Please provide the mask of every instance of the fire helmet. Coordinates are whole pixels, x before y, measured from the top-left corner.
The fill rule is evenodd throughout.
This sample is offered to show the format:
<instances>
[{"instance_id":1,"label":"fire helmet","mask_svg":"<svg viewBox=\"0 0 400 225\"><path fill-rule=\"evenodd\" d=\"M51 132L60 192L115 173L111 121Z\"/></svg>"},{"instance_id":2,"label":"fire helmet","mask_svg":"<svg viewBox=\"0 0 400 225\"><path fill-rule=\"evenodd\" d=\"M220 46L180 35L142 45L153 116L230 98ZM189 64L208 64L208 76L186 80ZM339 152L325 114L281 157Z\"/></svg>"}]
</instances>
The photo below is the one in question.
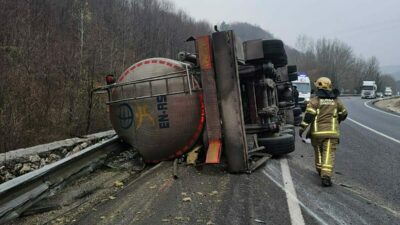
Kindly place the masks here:
<instances>
[{"instance_id":1,"label":"fire helmet","mask_svg":"<svg viewBox=\"0 0 400 225\"><path fill-rule=\"evenodd\" d=\"M317 79L314 84L315 85L317 89L321 89L331 91L332 89L332 84L330 79L326 77L321 77Z\"/></svg>"}]
</instances>

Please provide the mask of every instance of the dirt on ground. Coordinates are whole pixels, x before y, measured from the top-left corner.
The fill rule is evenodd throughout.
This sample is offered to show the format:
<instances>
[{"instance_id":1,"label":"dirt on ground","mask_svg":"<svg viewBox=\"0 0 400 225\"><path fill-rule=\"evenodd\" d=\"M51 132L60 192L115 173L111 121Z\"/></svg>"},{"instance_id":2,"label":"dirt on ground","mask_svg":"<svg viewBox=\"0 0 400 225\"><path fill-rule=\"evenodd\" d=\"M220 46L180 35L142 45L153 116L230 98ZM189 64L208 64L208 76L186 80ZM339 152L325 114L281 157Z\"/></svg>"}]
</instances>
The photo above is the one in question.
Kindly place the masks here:
<instances>
[{"instance_id":1,"label":"dirt on ground","mask_svg":"<svg viewBox=\"0 0 400 225\"><path fill-rule=\"evenodd\" d=\"M381 100L375 103L376 106L383 109L394 112L399 113L400 113L400 97L396 98Z\"/></svg>"},{"instance_id":2,"label":"dirt on ground","mask_svg":"<svg viewBox=\"0 0 400 225\"><path fill-rule=\"evenodd\" d=\"M59 190L55 190L54 195L46 198L35 204L18 218L8 223L11 225L18 225L33 224L33 225L69 224L73 223L85 213L89 211L96 210L96 206L103 203L114 200L117 193L124 189L128 183L140 176L142 172L147 170L141 159L133 149L129 149L123 152L110 154L102 166L92 173L83 176L64 187Z\"/></svg>"}]
</instances>

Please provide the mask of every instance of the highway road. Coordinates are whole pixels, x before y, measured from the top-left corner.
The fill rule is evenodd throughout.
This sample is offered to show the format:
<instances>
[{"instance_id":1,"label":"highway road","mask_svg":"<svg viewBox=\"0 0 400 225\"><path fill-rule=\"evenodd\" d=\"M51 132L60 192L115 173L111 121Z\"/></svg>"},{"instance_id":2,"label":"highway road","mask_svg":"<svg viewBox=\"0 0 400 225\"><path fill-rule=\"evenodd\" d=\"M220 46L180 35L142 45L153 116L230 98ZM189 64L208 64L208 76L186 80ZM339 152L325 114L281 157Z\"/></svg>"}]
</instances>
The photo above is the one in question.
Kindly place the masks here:
<instances>
[{"instance_id":1,"label":"highway road","mask_svg":"<svg viewBox=\"0 0 400 225\"><path fill-rule=\"evenodd\" d=\"M316 224L400 224L400 117L377 110L369 105L367 100L362 100L358 97L348 97L342 99L349 112L349 117L341 126L341 140L337 151L334 180L334 186L330 188L319 187L320 181L314 170L312 148L309 144L297 142L297 151L287 157L291 174L303 216L306 224L314 224L306 218L311 215L312 219L316 220ZM279 166L272 163L266 165L265 173L279 184L283 185L279 178L282 173L272 173Z\"/></svg>"},{"instance_id":2,"label":"highway road","mask_svg":"<svg viewBox=\"0 0 400 225\"><path fill-rule=\"evenodd\" d=\"M125 187L114 194L112 199L104 199L85 209L70 210L58 216L52 214L53 219L48 224L174 224L255 224L272 224L276 225L295 224L400 224L400 117L388 114L372 108L366 104L366 100L362 100L357 97L347 97L342 99L349 112L349 119L341 124L341 140L337 152L333 187L321 187L319 178L314 168L313 150L310 144L304 143L297 136L296 143L296 151L286 156L269 160L263 167L251 174L228 174L219 166L204 166L201 170L193 167L180 166L178 170L179 179L172 179L172 162L164 162L158 165L139 178L127 183ZM29 220L20 220L17 224L29 223Z\"/></svg>"}]
</instances>

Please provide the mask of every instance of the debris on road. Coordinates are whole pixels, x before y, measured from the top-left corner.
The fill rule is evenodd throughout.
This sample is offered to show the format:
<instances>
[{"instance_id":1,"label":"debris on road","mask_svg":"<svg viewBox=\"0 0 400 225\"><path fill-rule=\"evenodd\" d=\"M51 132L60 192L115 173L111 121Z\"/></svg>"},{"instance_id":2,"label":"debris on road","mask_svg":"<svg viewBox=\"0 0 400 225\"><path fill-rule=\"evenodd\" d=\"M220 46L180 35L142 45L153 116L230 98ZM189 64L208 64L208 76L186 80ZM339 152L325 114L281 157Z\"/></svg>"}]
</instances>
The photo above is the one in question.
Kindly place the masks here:
<instances>
[{"instance_id":1,"label":"debris on road","mask_svg":"<svg viewBox=\"0 0 400 225\"><path fill-rule=\"evenodd\" d=\"M193 200L189 197L186 197L181 200L184 202L190 202Z\"/></svg>"},{"instance_id":2,"label":"debris on road","mask_svg":"<svg viewBox=\"0 0 400 225\"><path fill-rule=\"evenodd\" d=\"M114 184L115 187L123 187L124 185L125 184L121 181L115 181Z\"/></svg>"},{"instance_id":3,"label":"debris on road","mask_svg":"<svg viewBox=\"0 0 400 225\"><path fill-rule=\"evenodd\" d=\"M339 185L346 188L350 188L351 190L352 187L348 185L344 184L341 184Z\"/></svg>"},{"instance_id":4,"label":"debris on road","mask_svg":"<svg viewBox=\"0 0 400 225\"><path fill-rule=\"evenodd\" d=\"M212 191L212 192L208 194L211 196L213 196L218 194L218 191Z\"/></svg>"},{"instance_id":5,"label":"debris on road","mask_svg":"<svg viewBox=\"0 0 400 225\"><path fill-rule=\"evenodd\" d=\"M192 151L191 151L187 154L187 158L186 161L187 165L196 165L196 162L198 158L199 152L201 150L202 146L201 145L197 145L199 146L194 147Z\"/></svg>"},{"instance_id":6,"label":"debris on road","mask_svg":"<svg viewBox=\"0 0 400 225\"><path fill-rule=\"evenodd\" d=\"M307 138L302 138L302 142L305 143L310 144L311 143L311 139Z\"/></svg>"},{"instance_id":7,"label":"debris on road","mask_svg":"<svg viewBox=\"0 0 400 225\"><path fill-rule=\"evenodd\" d=\"M257 219L253 220L258 223L266 224L266 222L262 220Z\"/></svg>"}]
</instances>

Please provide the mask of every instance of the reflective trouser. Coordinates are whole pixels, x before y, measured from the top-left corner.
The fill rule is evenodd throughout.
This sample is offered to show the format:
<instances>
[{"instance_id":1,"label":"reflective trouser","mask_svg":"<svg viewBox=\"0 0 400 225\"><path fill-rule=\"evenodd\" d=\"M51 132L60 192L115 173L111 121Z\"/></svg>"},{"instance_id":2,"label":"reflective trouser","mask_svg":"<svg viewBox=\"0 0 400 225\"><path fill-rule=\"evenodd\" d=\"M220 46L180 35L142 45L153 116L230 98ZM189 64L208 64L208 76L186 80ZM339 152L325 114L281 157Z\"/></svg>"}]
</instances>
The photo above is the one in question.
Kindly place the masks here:
<instances>
[{"instance_id":1,"label":"reflective trouser","mask_svg":"<svg viewBox=\"0 0 400 225\"><path fill-rule=\"evenodd\" d=\"M331 177L333 169L335 157L336 146L338 143L338 139L336 138L313 138L312 136L311 140L315 153L315 163L317 171L321 176L327 176Z\"/></svg>"}]
</instances>

